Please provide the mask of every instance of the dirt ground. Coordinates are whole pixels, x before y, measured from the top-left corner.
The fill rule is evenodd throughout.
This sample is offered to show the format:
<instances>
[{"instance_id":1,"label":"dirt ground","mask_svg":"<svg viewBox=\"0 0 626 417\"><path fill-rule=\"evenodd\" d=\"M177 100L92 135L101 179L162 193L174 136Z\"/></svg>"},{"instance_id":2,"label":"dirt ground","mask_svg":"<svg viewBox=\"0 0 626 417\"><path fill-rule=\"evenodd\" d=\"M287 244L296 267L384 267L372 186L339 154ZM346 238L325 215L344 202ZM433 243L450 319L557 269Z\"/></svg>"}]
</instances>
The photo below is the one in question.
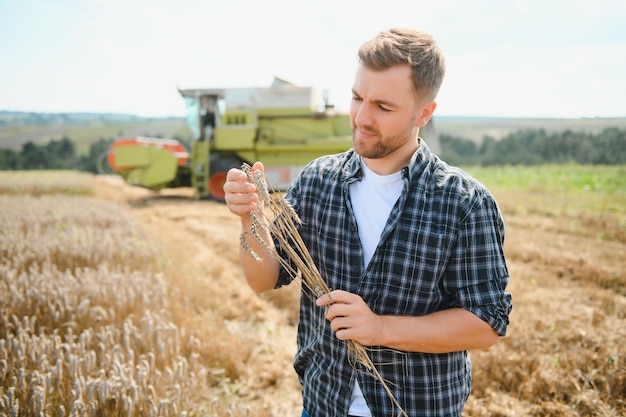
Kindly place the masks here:
<instances>
[{"instance_id":1,"label":"dirt ground","mask_svg":"<svg viewBox=\"0 0 626 417\"><path fill-rule=\"evenodd\" d=\"M626 268L626 244L613 240L603 240L594 235L572 232L567 220L504 212L507 229L506 250L511 278L509 289L513 294L514 306L508 335L492 348L471 353L474 364L474 390L466 408L466 416L495 416L534 415L539 416L620 415L624 408L625 391L623 346L626 341L626 302L622 275ZM239 221L220 203L190 199L190 190L164 191L158 194L126 185L115 177L101 177L96 182L97 196L127 204L152 243L161 247L164 254L163 264L186 307L186 320L193 326L214 327L225 334L211 342L222 347L237 362L232 365L238 379L224 388L232 394L233 401L256 416L300 416L300 388L291 364L296 347L297 304L298 288L289 288L261 295L254 294L245 283L238 262Z\"/></svg>"}]
</instances>

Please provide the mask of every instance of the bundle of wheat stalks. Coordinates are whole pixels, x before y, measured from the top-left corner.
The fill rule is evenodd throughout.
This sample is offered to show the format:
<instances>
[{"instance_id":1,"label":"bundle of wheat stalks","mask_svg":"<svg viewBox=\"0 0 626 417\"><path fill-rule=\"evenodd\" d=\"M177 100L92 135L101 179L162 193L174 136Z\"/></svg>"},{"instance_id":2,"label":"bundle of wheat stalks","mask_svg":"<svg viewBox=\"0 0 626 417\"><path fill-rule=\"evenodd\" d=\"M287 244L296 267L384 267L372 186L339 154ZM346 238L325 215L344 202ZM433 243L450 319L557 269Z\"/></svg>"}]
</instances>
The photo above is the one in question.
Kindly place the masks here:
<instances>
[{"instance_id":1,"label":"bundle of wheat stalks","mask_svg":"<svg viewBox=\"0 0 626 417\"><path fill-rule=\"evenodd\" d=\"M276 258L294 279L300 278L305 285L306 294L314 298L329 294L331 290L324 281L298 231L298 225L302 223L292 206L279 194L275 193L268 184L262 171L252 169L250 165L243 163L242 170L246 173L249 182L255 185L259 199L259 210L250 212L249 216L252 222L249 230L242 232L240 239L241 245L250 256L260 263L262 259L249 245L247 238L249 236L272 257ZM353 366L361 364L365 371L381 382L394 406L398 407L400 415L408 417L395 398L393 394L367 354L365 347L355 340L347 340L348 356ZM267 242L262 237L267 231L279 244L280 248L286 253L288 260L279 256L274 245ZM263 207L269 208L274 218L270 221L264 213Z\"/></svg>"}]
</instances>

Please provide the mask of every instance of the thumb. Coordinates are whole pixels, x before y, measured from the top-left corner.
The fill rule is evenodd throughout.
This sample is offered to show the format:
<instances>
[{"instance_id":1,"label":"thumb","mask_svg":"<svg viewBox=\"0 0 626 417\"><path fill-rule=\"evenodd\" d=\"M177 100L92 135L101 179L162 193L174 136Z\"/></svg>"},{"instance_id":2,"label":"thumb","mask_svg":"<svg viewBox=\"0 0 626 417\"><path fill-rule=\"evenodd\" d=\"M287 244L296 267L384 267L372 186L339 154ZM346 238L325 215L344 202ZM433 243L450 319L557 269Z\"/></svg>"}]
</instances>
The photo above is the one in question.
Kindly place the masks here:
<instances>
[{"instance_id":1,"label":"thumb","mask_svg":"<svg viewBox=\"0 0 626 417\"><path fill-rule=\"evenodd\" d=\"M263 172L264 172L264 166L262 162L258 161L254 163L252 167L253 171L256 170Z\"/></svg>"}]
</instances>

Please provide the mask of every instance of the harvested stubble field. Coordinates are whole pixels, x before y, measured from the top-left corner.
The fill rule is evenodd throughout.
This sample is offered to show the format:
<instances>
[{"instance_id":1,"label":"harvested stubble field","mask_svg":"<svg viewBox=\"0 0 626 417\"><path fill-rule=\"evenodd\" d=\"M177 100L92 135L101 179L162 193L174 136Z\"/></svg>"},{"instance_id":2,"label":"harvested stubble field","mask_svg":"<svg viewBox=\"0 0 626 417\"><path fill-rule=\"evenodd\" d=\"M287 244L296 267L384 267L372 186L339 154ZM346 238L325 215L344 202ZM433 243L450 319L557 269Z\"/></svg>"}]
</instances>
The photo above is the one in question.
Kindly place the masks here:
<instances>
[{"instance_id":1,"label":"harvested stubble field","mask_svg":"<svg viewBox=\"0 0 626 417\"><path fill-rule=\"evenodd\" d=\"M126 185L119 178L62 173L0 173L0 415L41 416L181 416L300 416L299 384L290 363L295 350L299 287L287 288L257 296L246 286L238 264L239 223L222 204L190 199L190 190L166 190L157 194ZM474 386L464 416L618 416L626 414L626 253L626 193L623 168L604 172L592 183L575 186L578 177L541 169L549 178L528 181L516 171L474 172L492 189L501 206L507 225L506 245L514 303L509 334L491 349L470 352L474 365ZM561 176L557 184L548 179Z\"/></svg>"}]
</instances>

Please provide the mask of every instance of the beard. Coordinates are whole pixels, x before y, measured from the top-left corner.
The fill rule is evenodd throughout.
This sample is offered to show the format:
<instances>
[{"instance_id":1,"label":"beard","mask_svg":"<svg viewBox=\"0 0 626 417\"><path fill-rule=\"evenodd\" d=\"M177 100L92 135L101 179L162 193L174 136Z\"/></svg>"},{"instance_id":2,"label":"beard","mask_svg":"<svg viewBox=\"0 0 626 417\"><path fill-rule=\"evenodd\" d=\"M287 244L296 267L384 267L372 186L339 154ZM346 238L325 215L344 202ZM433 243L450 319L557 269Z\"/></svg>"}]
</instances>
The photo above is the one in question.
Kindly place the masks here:
<instances>
[{"instance_id":1,"label":"beard","mask_svg":"<svg viewBox=\"0 0 626 417\"><path fill-rule=\"evenodd\" d=\"M353 129L353 148L355 152L363 158L372 159L381 159L393 153L406 144L409 139L409 137L405 135L399 135L391 137L383 137L379 132L367 131L370 134L374 133L376 137L373 137L365 140L358 137Z\"/></svg>"}]
</instances>

